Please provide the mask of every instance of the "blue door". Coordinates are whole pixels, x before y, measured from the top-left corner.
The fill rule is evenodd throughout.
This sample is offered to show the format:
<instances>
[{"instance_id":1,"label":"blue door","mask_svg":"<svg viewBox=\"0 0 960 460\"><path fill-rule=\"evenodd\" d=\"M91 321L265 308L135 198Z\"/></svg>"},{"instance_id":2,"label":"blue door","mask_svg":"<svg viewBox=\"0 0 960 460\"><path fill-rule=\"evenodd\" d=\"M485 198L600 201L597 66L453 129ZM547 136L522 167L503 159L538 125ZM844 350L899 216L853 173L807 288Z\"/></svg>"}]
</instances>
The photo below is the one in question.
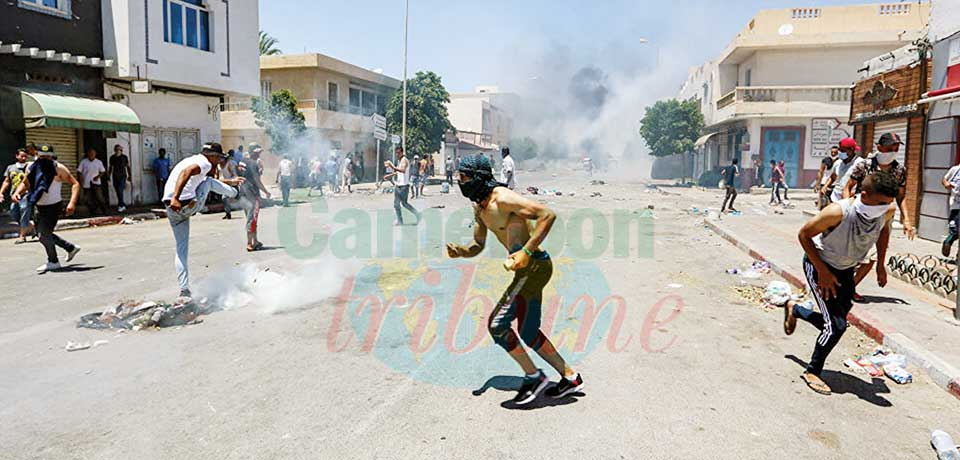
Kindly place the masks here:
<instances>
[{"instance_id":1,"label":"blue door","mask_svg":"<svg viewBox=\"0 0 960 460\"><path fill-rule=\"evenodd\" d=\"M792 188L796 188L800 164L800 153L802 138L802 132L800 128L765 128L763 138L763 149L762 156L765 168L769 170L769 160L774 160L778 163L783 160L787 185ZM765 176L767 185L769 183L770 171L766 171Z\"/></svg>"}]
</instances>

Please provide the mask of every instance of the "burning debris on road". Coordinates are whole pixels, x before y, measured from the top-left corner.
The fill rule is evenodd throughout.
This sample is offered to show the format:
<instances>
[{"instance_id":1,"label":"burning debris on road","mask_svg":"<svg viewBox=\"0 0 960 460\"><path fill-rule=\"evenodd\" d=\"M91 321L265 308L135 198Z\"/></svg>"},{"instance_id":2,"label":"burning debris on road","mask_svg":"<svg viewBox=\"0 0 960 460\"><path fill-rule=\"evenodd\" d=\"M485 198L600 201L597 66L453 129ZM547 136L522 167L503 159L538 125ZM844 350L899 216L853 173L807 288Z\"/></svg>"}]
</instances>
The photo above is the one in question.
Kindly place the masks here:
<instances>
[{"instance_id":1,"label":"burning debris on road","mask_svg":"<svg viewBox=\"0 0 960 460\"><path fill-rule=\"evenodd\" d=\"M127 301L103 312L90 313L81 317L77 324L78 328L103 329L116 329L139 330L152 327L161 328L195 324L202 322L198 317L219 310L203 301L177 305L153 302L133 302Z\"/></svg>"}]
</instances>

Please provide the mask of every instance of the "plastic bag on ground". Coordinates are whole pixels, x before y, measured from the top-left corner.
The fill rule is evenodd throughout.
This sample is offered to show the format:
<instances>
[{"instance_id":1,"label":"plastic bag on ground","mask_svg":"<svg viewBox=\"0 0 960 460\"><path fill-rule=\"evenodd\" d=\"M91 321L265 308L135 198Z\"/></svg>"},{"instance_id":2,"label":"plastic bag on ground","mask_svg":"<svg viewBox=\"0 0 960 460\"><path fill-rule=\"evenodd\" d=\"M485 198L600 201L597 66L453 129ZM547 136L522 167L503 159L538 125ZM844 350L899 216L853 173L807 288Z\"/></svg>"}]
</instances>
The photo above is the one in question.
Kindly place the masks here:
<instances>
[{"instance_id":1,"label":"plastic bag on ground","mask_svg":"<svg viewBox=\"0 0 960 460\"><path fill-rule=\"evenodd\" d=\"M791 294L792 294L790 286L784 281L775 280L770 282L766 287L763 299L769 304L777 306L781 306L791 299Z\"/></svg>"}]
</instances>

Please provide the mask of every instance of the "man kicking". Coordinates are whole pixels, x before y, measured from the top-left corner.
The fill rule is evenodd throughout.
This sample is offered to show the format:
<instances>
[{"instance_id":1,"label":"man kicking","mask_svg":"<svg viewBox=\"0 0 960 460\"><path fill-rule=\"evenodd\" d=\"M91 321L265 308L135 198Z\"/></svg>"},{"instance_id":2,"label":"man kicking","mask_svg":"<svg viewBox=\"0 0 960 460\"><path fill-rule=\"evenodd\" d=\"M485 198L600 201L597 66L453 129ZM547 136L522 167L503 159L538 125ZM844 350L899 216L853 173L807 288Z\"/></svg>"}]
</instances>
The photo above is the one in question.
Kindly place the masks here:
<instances>
[{"instance_id":1,"label":"man kicking","mask_svg":"<svg viewBox=\"0 0 960 460\"><path fill-rule=\"evenodd\" d=\"M851 311L857 267L875 244L879 259L884 261L890 235L890 224L894 217L896 207L891 205L899 194L899 183L893 175L883 170L867 175L857 196L841 200L828 206L803 226L799 233L799 239L805 253L803 264L810 291L819 308L820 314L789 300L784 306L784 330L787 335L794 333L797 317L810 323L821 331L805 373L801 377L812 390L827 395L831 393L831 388L819 378L826 359L847 328L846 316ZM877 264L877 285L885 287L888 275L883 264Z\"/></svg>"},{"instance_id":2,"label":"man kicking","mask_svg":"<svg viewBox=\"0 0 960 460\"><path fill-rule=\"evenodd\" d=\"M166 214L174 235L176 246L175 263L180 291L180 296L175 303L180 304L190 303L192 295L189 286L189 274L188 263L190 218L203 208L209 193L214 192L226 198L235 198L238 194L238 190L230 186L241 186L244 182L243 177L220 181L215 178L217 167L226 156L219 143L211 143L203 146L201 153L189 157L179 162L172 171L164 189L163 203L166 207Z\"/></svg>"},{"instance_id":3,"label":"man kicking","mask_svg":"<svg viewBox=\"0 0 960 460\"><path fill-rule=\"evenodd\" d=\"M554 346L540 329L542 298L542 291L552 275L552 263L548 254L539 248L555 220L555 214L540 204L522 197L494 179L489 159L479 154L463 157L459 166L459 186L463 195L475 203L474 208L476 221L473 240L467 247L449 242L446 253L452 258L477 256L484 250L488 228L492 231L503 246L511 252L504 266L515 272L514 279L495 307L489 320L488 329L495 342L506 350L521 367L526 375L514 401L519 406L533 401L548 384L547 376L536 367L518 340L518 335L511 328L511 323L516 317L518 324L519 336L527 346L533 349L561 375L561 381L547 392L548 397L560 398L583 389L583 381L580 375L567 365ZM536 224L531 233L530 220L535 220Z\"/></svg>"}]
</instances>

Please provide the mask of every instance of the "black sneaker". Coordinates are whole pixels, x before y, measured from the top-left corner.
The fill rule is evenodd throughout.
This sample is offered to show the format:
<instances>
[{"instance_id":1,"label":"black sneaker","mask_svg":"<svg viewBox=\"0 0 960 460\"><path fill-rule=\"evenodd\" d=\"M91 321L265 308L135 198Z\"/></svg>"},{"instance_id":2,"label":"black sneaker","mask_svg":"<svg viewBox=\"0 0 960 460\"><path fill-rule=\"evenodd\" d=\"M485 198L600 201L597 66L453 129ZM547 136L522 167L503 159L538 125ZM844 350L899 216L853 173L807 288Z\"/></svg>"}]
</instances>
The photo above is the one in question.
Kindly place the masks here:
<instances>
[{"instance_id":1,"label":"black sneaker","mask_svg":"<svg viewBox=\"0 0 960 460\"><path fill-rule=\"evenodd\" d=\"M546 390L545 394L552 398L562 398L573 393L580 391L584 386L583 380L578 372L573 380L569 380L564 377L554 386Z\"/></svg>"},{"instance_id":2,"label":"black sneaker","mask_svg":"<svg viewBox=\"0 0 960 460\"><path fill-rule=\"evenodd\" d=\"M538 375L534 377L524 377L522 385L518 392L517 396L513 399L513 403L517 405L524 405L529 403L536 399L540 392L546 387L549 382L542 370L538 370Z\"/></svg>"}]
</instances>

